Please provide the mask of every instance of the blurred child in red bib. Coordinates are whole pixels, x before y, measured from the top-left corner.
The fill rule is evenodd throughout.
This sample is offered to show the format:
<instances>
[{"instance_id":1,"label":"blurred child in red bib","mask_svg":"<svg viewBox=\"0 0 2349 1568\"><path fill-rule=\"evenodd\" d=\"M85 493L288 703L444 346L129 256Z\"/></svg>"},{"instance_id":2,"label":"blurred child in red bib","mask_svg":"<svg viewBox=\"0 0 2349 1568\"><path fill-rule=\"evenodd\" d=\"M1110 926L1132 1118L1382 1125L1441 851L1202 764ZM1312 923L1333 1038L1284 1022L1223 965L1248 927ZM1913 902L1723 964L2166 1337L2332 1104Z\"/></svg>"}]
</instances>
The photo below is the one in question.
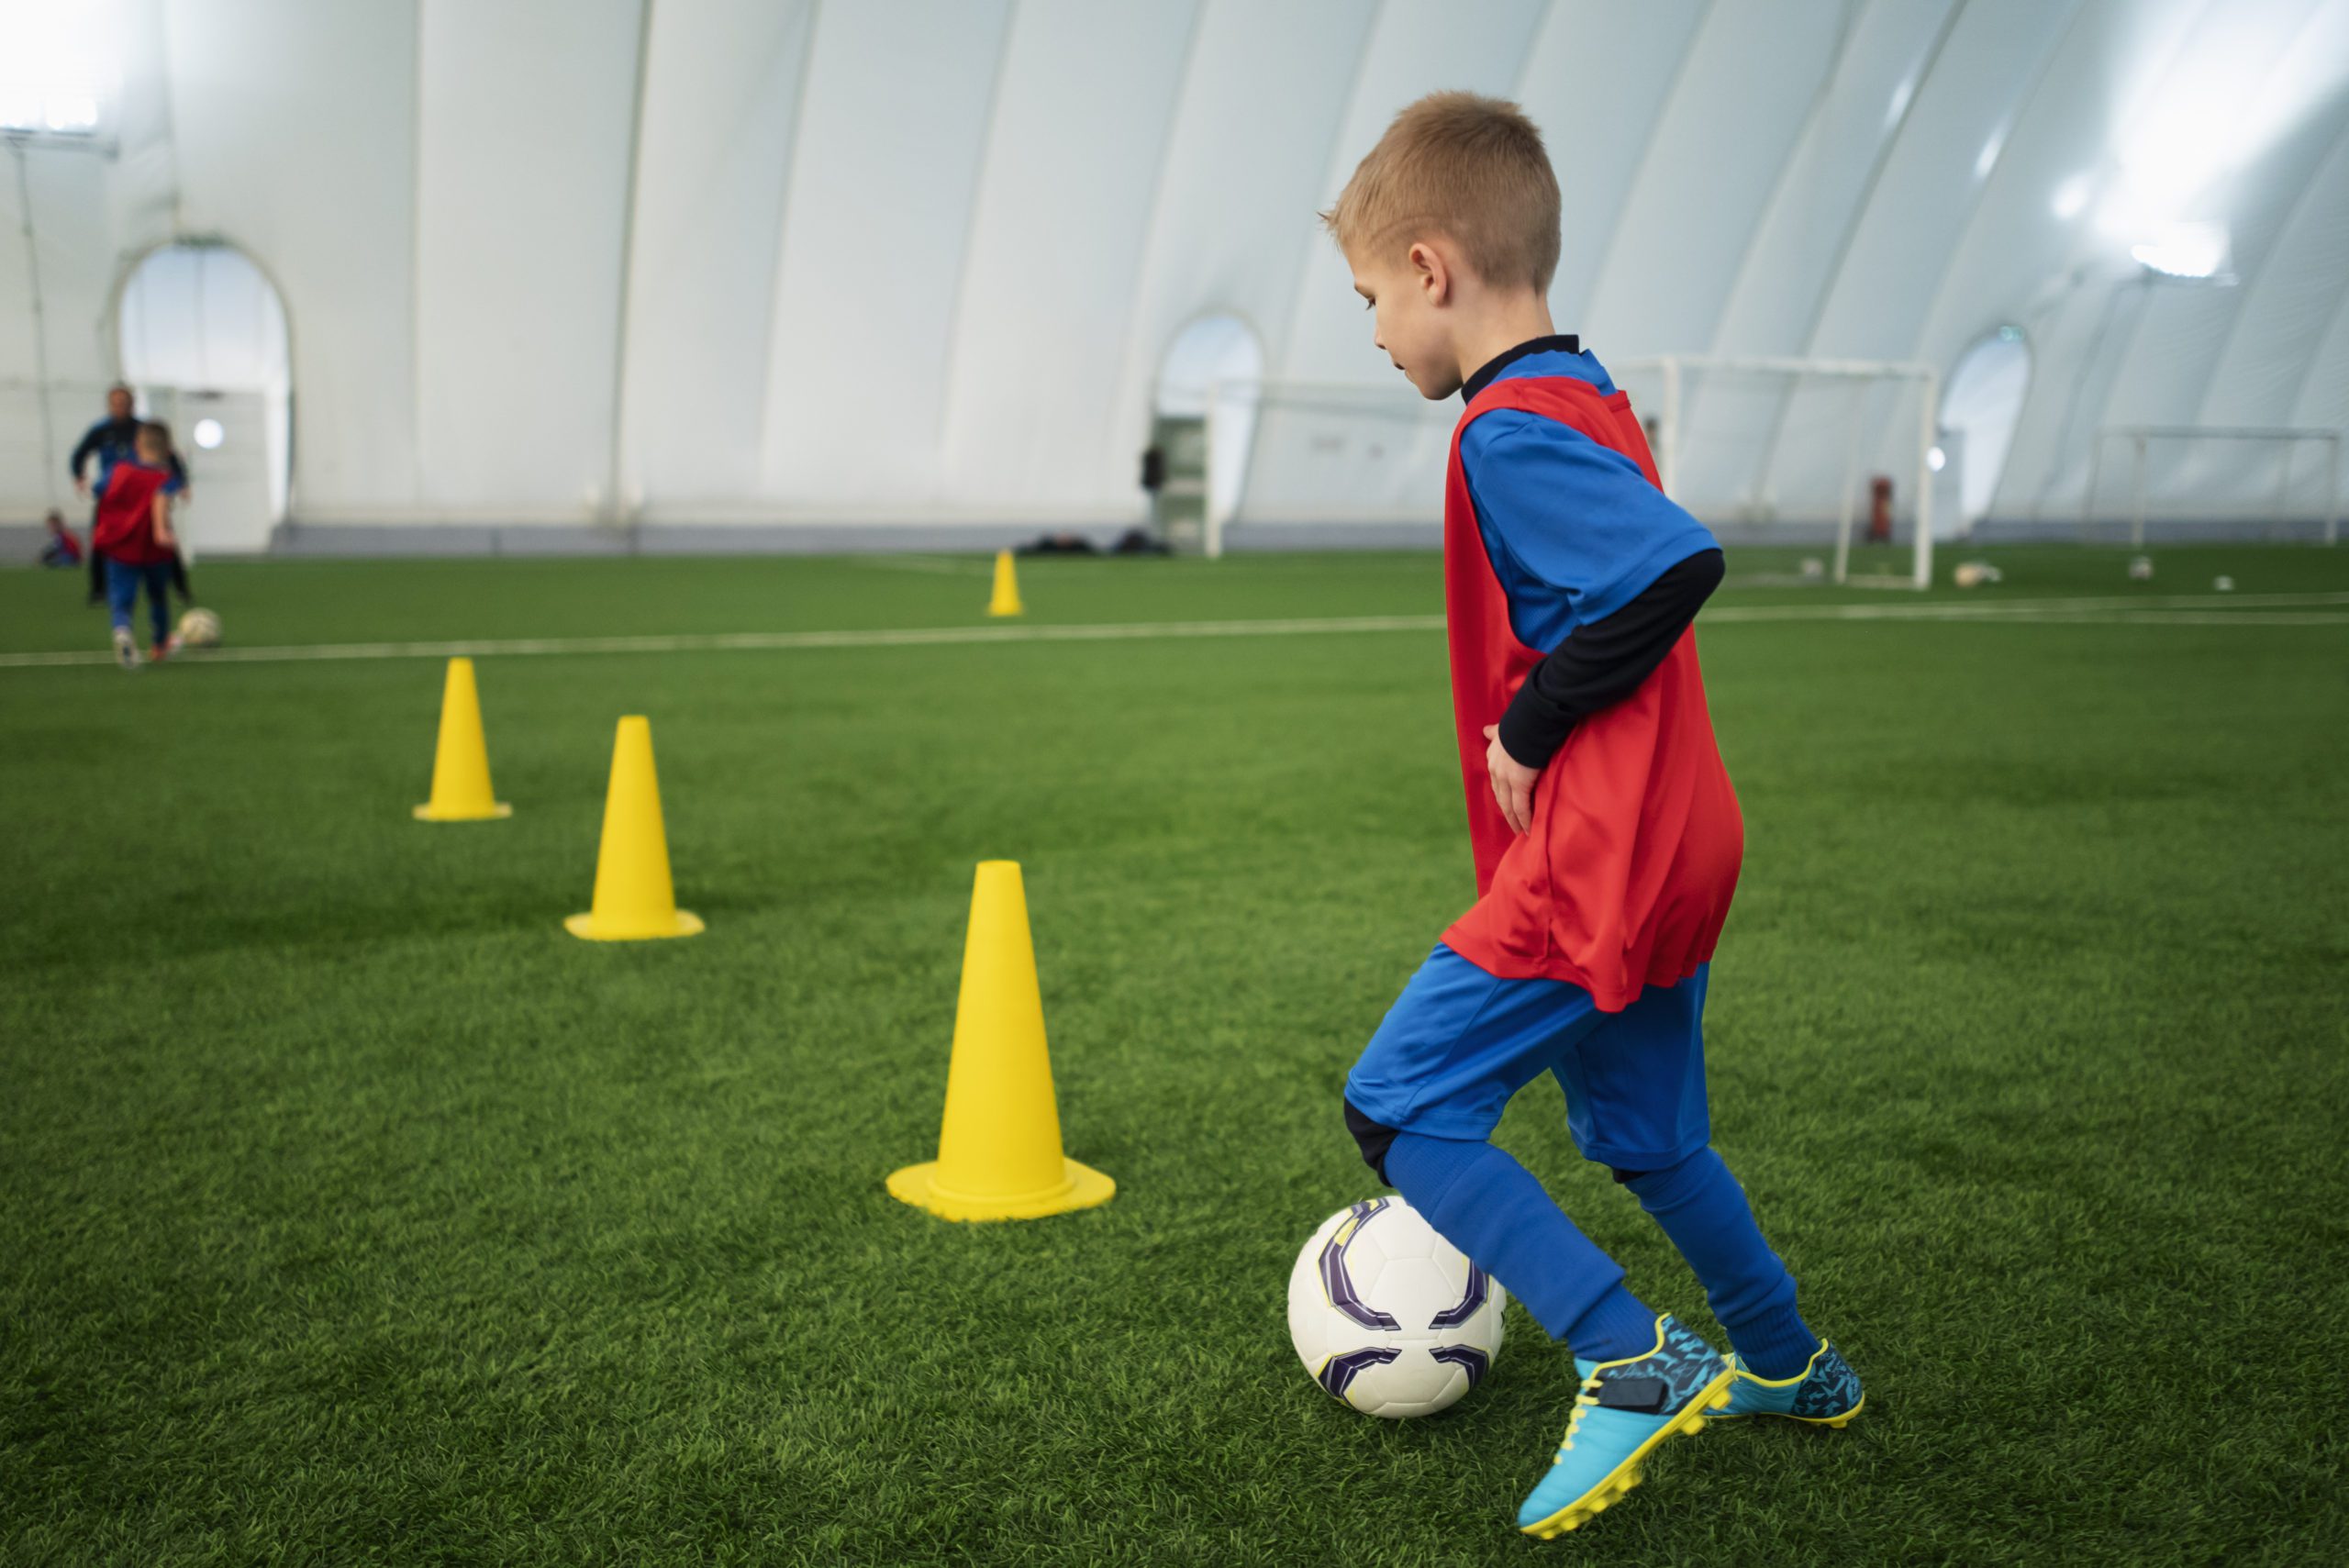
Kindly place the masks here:
<instances>
[{"instance_id":1,"label":"blurred child in red bib","mask_svg":"<svg viewBox=\"0 0 2349 1568\"><path fill-rule=\"evenodd\" d=\"M146 590L152 630L150 658L160 661L174 651L167 599L177 545L171 517L172 446L168 428L150 422L138 429L132 461L114 465L98 505L92 546L103 561L117 662L128 671L139 668L139 656L131 628L134 606L142 584Z\"/></svg>"}]
</instances>

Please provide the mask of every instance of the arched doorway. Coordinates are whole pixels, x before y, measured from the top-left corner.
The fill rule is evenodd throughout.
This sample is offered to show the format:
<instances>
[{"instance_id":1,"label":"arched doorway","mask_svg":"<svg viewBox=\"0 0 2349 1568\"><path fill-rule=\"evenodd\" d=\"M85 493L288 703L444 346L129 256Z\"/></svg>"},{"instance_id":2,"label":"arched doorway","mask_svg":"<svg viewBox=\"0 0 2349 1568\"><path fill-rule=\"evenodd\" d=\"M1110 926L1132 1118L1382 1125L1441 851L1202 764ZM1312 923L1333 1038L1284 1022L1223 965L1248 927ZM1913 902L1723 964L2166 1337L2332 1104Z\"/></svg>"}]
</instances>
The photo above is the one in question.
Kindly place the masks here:
<instances>
[{"instance_id":1,"label":"arched doorway","mask_svg":"<svg viewBox=\"0 0 2349 1568\"><path fill-rule=\"evenodd\" d=\"M2032 356L2021 328L2004 325L1969 348L1954 367L1943 395L1939 417L1943 462L1956 463L1959 531L1969 531L1990 511L2030 383Z\"/></svg>"},{"instance_id":2,"label":"arched doorway","mask_svg":"<svg viewBox=\"0 0 2349 1568\"><path fill-rule=\"evenodd\" d=\"M137 389L145 413L170 424L190 475L191 502L184 532L199 549L247 553L266 548L271 532L287 512L291 465L291 374L287 319L279 291L250 257L224 240L190 239L153 250L141 261L125 282L118 305L117 340L124 376Z\"/></svg>"},{"instance_id":3,"label":"arched doorway","mask_svg":"<svg viewBox=\"0 0 2349 1568\"><path fill-rule=\"evenodd\" d=\"M1155 391L1152 443L1163 461L1163 482L1157 497L1156 521L1161 536L1174 548L1219 553L1222 522L1234 514L1244 484L1264 363L1263 345L1252 328L1236 314L1218 313L1194 319L1178 333L1166 351Z\"/></svg>"}]
</instances>

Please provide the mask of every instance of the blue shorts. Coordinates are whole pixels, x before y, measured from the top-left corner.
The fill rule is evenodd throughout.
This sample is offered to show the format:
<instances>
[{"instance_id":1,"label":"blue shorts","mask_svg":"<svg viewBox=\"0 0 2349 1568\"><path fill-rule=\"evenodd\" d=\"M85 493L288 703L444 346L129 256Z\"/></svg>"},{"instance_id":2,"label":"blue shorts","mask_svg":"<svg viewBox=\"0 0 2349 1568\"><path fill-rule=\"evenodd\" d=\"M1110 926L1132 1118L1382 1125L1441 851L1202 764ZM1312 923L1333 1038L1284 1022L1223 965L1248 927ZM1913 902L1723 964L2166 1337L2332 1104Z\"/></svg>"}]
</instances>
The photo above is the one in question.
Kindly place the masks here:
<instances>
[{"instance_id":1,"label":"blue shorts","mask_svg":"<svg viewBox=\"0 0 2349 1568\"><path fill-rule=\"evenodd\" d=\"M1347 1079L1346 1099L1380 1125L1438 1138L1479 1140L1489 1138L1511 1095L1545 1071L1555 1075L1565 1095L1569 1129L1584 1158L1626 1171L1668 1169L1710 1142L1700 1027L1709 965L1673 986L1650 986L1624 1012L1599 1013L1588 993L1564 981L1497 978L1441 943L1406 986Z\"/></svg>"}]
</instances>

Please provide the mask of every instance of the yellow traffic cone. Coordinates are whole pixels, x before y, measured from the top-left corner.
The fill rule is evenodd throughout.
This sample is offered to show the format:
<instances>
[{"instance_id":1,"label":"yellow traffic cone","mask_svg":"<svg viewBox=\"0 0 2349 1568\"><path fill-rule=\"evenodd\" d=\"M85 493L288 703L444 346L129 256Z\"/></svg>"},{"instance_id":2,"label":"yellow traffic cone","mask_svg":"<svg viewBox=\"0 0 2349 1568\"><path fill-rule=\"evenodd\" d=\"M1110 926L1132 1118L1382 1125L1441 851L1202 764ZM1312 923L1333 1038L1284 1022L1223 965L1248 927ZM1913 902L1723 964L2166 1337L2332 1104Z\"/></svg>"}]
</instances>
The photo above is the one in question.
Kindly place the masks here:
<instances>
[{"instance_id":1,"label":"yellow traffic cone","mask_svg":"<svg viewBox=\"0 0 2349 1568\"><path fill-rule=\"evenodd\" d=\"M705 929L701 918L675 906L648 719L639 715L619 718L606 806L591 912L568 917L564 926L574 935L590 940L617 941L693 936Z\"/></svg>"},{"instance_id":2,"label":"yellow traffic cone","mask_svg":"<svg viewBox=\"0 0 2349 1568\"><path fill-rule=\"evenodd\" d=\"M997 552L995 567L992 595L986 613L992 617L1016 617L1024 613L1017 581L1013 553L1008 550Z\"/></svg>"},{"instance_id":3,"label":"yellow traffic cone","mask_svg":"<svg viewBox=\"0 0 2349 1568\"><path fill-rule=\"evenodd\" d=\"M1020 870L1016 862L990 861L977 866L967 934L938 1161L898 1169L886 1179L891 1195L948 1220L1032 1218L1101 1205L1116 1192L1113 1179L1063 1155Z\"/></svg>"},{"instance_id":4,"label":"yellow traffic cone","mask_svg":"<svg viewBox=\"0 0 2349 1568\"><path fill-rule=\"evenodd\" d=\"M472 659L461 656L448 661L429 801L412 811L417 819L445 822L485 820L510 817L512 806L495 800L487 762L483 724Z\"/></svg>"}]
</instances>

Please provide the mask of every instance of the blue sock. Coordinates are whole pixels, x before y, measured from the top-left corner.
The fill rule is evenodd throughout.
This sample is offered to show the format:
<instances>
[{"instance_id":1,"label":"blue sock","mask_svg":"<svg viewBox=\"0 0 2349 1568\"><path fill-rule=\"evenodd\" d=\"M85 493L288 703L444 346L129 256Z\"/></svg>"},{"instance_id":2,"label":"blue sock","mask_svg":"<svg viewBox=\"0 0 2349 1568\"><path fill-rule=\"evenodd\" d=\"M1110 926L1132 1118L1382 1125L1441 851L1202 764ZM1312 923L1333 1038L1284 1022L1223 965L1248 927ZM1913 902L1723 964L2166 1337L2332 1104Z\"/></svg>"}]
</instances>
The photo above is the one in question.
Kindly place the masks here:
<instances>
[{"instance_id":1,"label":"blue sock","mask_svg":"<svg viewBox=\"0 0 2349 1568\"><path fill-rule=\"evenodd\" d=\"M1386 1177L1439 1232L1519 1297L1553 1339L1564 1338L1580 1359L1602 1362L1642 1355L1656 1346L1656 1316L1623 1287L1623 1271L1573 1224L1533 1176L1511 1157L1486 1141L1442 1139L1404 1131L1397 1135L1385 1158Z\"/></svg>"},{"instance_id":2,"label":"blue sock","mask_svg":"<svg viewBox=\"0 0 2349 1568\"><path fill-rule=\"evenodd\" d=\"M1746 1368L1764 1378L1781 1379L1799 1373L1820 1345L1797 1311L1795 1280L1761 1235L1742 1190L1716 1151L1708 1147L1675 1166L1623 1178L1629 1187L1681 1252L1705 1287L1713 1310Z\"/></svg>"}]
</instances>

